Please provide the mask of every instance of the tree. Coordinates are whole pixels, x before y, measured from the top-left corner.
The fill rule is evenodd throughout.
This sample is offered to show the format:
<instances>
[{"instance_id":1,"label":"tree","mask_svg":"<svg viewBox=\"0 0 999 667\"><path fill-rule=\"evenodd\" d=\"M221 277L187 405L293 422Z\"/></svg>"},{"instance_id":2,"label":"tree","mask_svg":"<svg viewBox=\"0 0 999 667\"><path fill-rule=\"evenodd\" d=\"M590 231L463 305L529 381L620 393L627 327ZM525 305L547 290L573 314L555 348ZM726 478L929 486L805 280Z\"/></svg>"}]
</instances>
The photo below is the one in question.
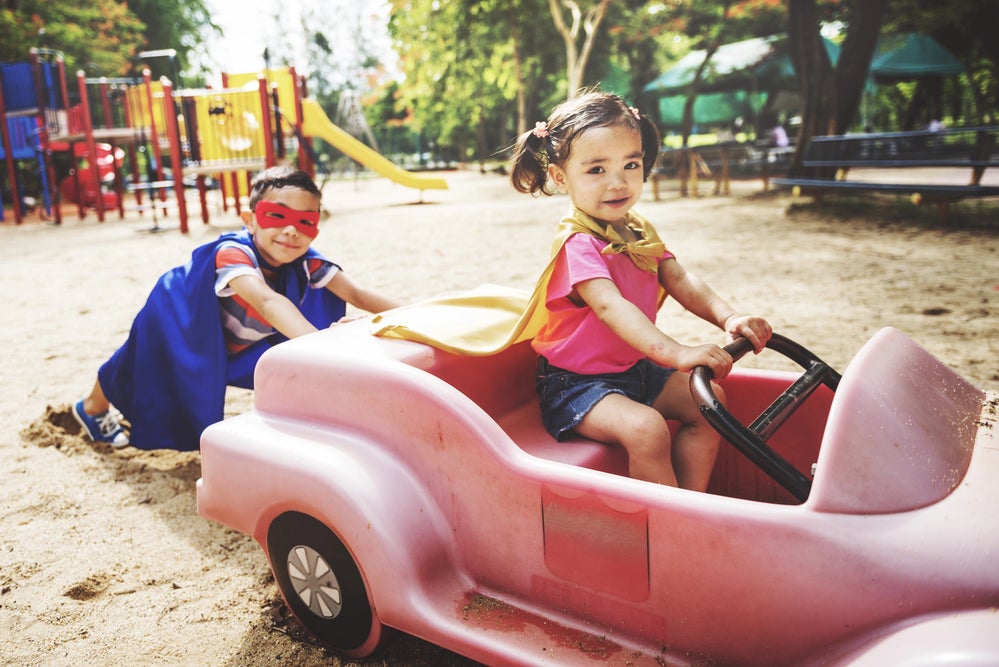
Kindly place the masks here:
<instances>
[{"instance_id":1,"label":"tree","mask_svg":"<svg viewBox=\"0 0 999 667\"><path fill-rule=\"evenodd\" d=\"M21 0L0 10L0 61L25 61L32 47L52 49L63 52L68 72L82 69L92 76L120 76L132 73L134 58L141 50L172 48L177 50L179 64L183 67L205 42L206 30L219 30L211 21L211 16L203 0L131 0L127 3L117 0L96 0L89 2L74 0ZM163 64L156 64L155 75L176 76Z\"/></svg>"},{"instance_id":2,"label":"tree","mask_svg":"<svg viewBox=\"0 0 999 667\"><path fill-rule=\"evenodd\" d=\"M76 0L25 0L17 3L17 9L5 8L0 11L0 30L5 36L0 42L0 61L27 61L32 48L54 49L64 54L67 71L85 70L92 75L117 76L126 73L130 57L141 47L145 25L123 3L116 0L99 0L82 4Z\"/></svg>"},{"instance_id":3,"label":"tree","mask_svg":"<svg viewBox=\"0 0 999 667\"><path fill-rule=\"evenodd\" d=\"M553 83L562 66L552 22L536 20L547 6L546 0L460 0L444 3L433 0L408 0L394 4L389 25L405 79L400 85L400 105L412 110L415 124L441 144L453 146L459 159L484 159L494 156L508 146L516 129L525 125L527 114L535 118L539 108L547 109L564 94ZM518 112L518 97L524 112Z\"/></svg>"},{"instance_id":4,"label":"tree","mask_svg":"<svg viewBox=\"0 0 999 667\"><path fill-rule=\"evenodd\" d=\"M799 85L802 121L797 140L797 146L790 172L795 175L801 173L805 147L812 136L843 133L849 128L856 116L867 79L867 75L889 0L864 0L844 1L841 12L847 29L837 65L833 67L824 46L821 31L819 8L815 0L789 0L789 35L791 54Z\"/></svg>"},{"instance_id":5,"label":"tree","mask_svg":"<svg viewBox=\"0 0 999 667\"><path fill-rule=\"evenodd\" d=\"M725 0L711 8L717 12L717 19L712 24L704 37L706 42L704 49L705 57L696 71L693 79L684 105L682 125L682 145L686 146L692 129L694 120L693 111L697 96L699 87L706 68L711 59L727 37L727 21L732 2Z\"/></svg>"},{"instance_id":6,"label":"tree","mask_svg":"<svg viewBox=\"0 0 999 667\"><path fill-rule=\"evenodd\" d=\"M193 81L174 81L175 85L202 83L205 77L204 63L197 57L211 33L221 34L221 29L214 23L210 9L204 0L128 0L127 6L145 25L143 32L143 50L173 49L177 51L176 64L178 72L169 71L165 63L147 63L155 77L166 76L172 79L180 75Z\"/></svg>"},{"instance_id":7,"label":"tree","mask_svg":"<svg viewBox=\"0 0 999 667\"><path fill-rule=\"evenodd\" d=\"M908 129L935 117L971 125L985 125L994 121L999 110L999 42L994 37L994 28L999 22L999 3L970 0L954 0L944 3L929 2L925 0L893 0L885 20L885 33L903 35L913 32L931 35L967 67L967 74L954 79L924 78L907 85L886 86L889 95L903 105L894 121L899 128Z\"/></svg>"},{"instance_id":8,"label":"tree","mask_svg":"<svg viewBox=\"0 0 999 667\"><path fill-rule=\"evenodd\" d=\"M657 100L649 100L644 92L645 86L659 76L665 66L679 58L678 53L687 51L689 41L672 32L663 19L667 7L658 3L650 3L645 0L627 0L623 2L613 3L605 20L609 54L606 63L627 72L629 76L630 90L625 96L641 109L656 104ZM594 62L595 70L602 63Z\"/></svg>"},{"instance_id":9,"label":"tree","mask_svg":"<svg viewBox=\"0 0 999 667\"><path fill-rule=\"evenodd\" d=\"M705 51L704 57L695 73L686 95L681 132L685 146L694 123L693 110L708 65L719 48L725 44L746 38L774 34L783 29L786 14L780 0L677 0L654 15L656 20L670 32L688 37L691 48Z\"/></svg>"},{"instance_id":10,"label":"tree","mask_svg":"<svg viewBox=\"0 0 999 667\"><path fill-rule=\"evenodd\" d=\"M584 11L575 0L549 0L549 6L555 25L565 44L566 52L566 69L567 97L573 97L583 88L584 72L600 25L607 10L610 0L604 0ZM563 11L568 11L572 21L567 25ZM582 44L579 44L581 30L584 34Z\"/></svg>"}]
</instances>

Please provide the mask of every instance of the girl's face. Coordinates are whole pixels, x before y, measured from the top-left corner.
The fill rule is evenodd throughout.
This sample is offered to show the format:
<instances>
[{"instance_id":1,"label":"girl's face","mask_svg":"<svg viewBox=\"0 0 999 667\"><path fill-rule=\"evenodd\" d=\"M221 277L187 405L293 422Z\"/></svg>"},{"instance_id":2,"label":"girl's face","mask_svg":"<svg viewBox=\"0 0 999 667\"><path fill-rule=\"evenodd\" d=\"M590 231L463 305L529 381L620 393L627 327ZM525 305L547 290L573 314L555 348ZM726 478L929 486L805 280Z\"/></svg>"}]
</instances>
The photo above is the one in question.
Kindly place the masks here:
<instances>
[{"instance_id":1,"label":"girl's face","mask_svg":"<svg viewBox=\"0 0 999 667\"><path fill-rule=\"evenodd\" d=\"M302 233L290 222L286 225L281 226L263 227L258 223L254 212L244 210L241 215L245 226L253 237L257 248L265 262L272 266L280 266L299 259L309 248L312 238ZM273 189L265 193L260 200L273 202L298 211L319 212L320 200L313 194L301 189L290 188Z\"/></svg>"},{"instance_id":2,"label":"girl's face","mask_svg":"<svg viewBox=\"0 0 999 667\"><path fill-rule=\"evenodd\" d=\"M559 191L568 193L575 207L594 218L612 224L621 221L640 198L643 188L643 154L640 134L634 130L620 126L590 128L579 135L572 142L568 159L561 165L549 165L549 174Z\"/></svg>"}]
</instances>

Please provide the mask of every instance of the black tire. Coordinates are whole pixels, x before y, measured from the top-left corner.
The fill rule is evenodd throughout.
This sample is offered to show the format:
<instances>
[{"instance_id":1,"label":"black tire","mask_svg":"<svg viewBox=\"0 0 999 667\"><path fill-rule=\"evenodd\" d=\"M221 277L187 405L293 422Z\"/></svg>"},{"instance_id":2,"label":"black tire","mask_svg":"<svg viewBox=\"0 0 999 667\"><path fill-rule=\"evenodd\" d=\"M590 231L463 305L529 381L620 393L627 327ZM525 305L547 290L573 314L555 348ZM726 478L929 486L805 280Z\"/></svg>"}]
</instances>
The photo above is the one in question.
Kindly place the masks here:
<instances>
[{"instance_id":1,"label":"black tire","mask_svg":"<svg viewBox=\"0 0 999 667\"><path fill-rule=\"evenodd\" d=\"M286 602L299 621L322 642L334 650L355 657L364 657L375 650L381 637L382 628L372 611L363 579L357 566L343 542L324 524L310 516L295 512L286 512L272 521L267 534L268 553L275 578Z\"/></svg>"}]
</instances>

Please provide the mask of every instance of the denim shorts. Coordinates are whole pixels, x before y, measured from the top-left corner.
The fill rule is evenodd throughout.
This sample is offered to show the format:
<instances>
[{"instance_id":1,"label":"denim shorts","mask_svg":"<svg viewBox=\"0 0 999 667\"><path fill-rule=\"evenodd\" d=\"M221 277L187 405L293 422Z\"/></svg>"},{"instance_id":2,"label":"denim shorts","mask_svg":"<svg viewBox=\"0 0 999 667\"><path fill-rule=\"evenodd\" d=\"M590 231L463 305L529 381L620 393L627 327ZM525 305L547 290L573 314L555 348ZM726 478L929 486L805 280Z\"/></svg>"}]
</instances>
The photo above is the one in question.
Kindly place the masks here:
<instances>
[{"instance_id":1,"label":"denim shorts","mask_svg":"<svg viewBox=\"0 0 999 667\"><path fill-rule=\"evenodd\" d=\"M558 440L566 438L596 404L609 394L615 393L650 406L662 392L668 379L675 369L661 367L645 358L624 372L593 375L578 374L553 366L543 357L539 357L536 378L536 389L539 397L543 422L549 433Z\"/></svg>"}]
</instances>

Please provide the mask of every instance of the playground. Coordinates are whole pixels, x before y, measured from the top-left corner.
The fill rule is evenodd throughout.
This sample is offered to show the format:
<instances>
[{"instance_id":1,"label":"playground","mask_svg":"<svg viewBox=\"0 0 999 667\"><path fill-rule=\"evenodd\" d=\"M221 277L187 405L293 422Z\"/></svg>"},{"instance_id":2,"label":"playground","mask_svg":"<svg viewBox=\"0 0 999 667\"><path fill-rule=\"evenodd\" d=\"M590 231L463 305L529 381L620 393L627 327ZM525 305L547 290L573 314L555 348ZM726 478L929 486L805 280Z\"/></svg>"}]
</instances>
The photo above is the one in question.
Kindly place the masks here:
<instances>
[{"instance_id":1,"label":"playground","mask_svg":"<svg viewBox=\"0 0 999 667\"><path fill-rule=\"evenodd\" d=\"M88 386L99 363L124 339L134 314L160 272L188 259L192 247L236 225L235 215L213 217L210 225L192 224L189 234L140 234L112 217L103 224L90 214L82 220L68 215L60 229L36 222L0 225L5 257L0 286L8 301L4 321L15 334L6 345L6 381L0 385L0 467L6 471L0 497L0 532L16 549L0 550L0 634L9 638L4 653L9 664L202 664L259 667L284 663L312 667L341 664L303 637L285 617L261 550L249 539L196 516L194 485L201 472L197 453L102 449L82 440L69 412L69 402ZM934 214L904 205L895 213L876 213L869 204L838 216L796 207L786 194L759 194L759 182L733 182L732 197L680 198L673 185L655 202L648 187L638 208L654 222L673 251L739 308L767 314L779 332L804 342L836 368L844 368L859 345L885 324L895 325L982 389L999 390L999 280L984 267L997 266L996 226L971 225L956 215L947 229L936 226ZM382 177L329 184L323 194L330 212L316 246L366 284L409 301L488 282L528 289L547 258L553 226L568 204L563 197L537 199L514 192L504 176L463 171L447 173L449 188L417 207L411 190ZM403 637L370 665L467 665L463 661L414 639ZM668 302L660 322L673 336L693 342L717 342L718 336ZM227 398L227 414L239 414L249 408L249 394L235 391ZM39 268L56 258L58 269L39 280Z\"/></svg>"},{"instance_id":2,"label":"playground","mask_svg":"<svg viewBox=\"0 0 999 667\"><path fill-rule=\"evenodd\" d=\"M32 49L29 61L0 64L0 159L5 164L0 183L6 183L7 202L0 193L0 220L21 223L30 211L42 218L61 225L68 204L81 220L92 213L102 223L108 215L123 219L132 211L151 221L153 231L160 230L159 220L170 214L183 234L190 232L189 210L199 209L201 222L208 225L212 212L206 195L211 184L220 188L222 213L242 209L253 173L276 164L293 164L314 175L325 167L317 162L313 140L320 139L361 166L416 192L421 202L424 190L444 190L449 186L439 175L408 172L335 124L316 101L308 97L305 80L291 67L236 74L221 73L222 89L176 89L168 78L153 81L149 69L144 69L141 78L88 78L82 71L68 77L60 52ZM172 49L141 54L146 58L173 58Z\"/></svg>"},{"instance_id":3,"label":"playground","mask_svg":"<svg viewBox=\"0 0 999 667\"><path fill-rule=\"evenodd\" d=\"M196 516L195 483L201 472L198 452L113 450L82 439L68 404L90 385L97 367L121 342L157 275L187 260L193 248L236 227L251 173L281 161L316 171L309 143L320 138L371 171L372 177L330 181L324 191L325 218L315 247L367 285L409 302L488 282L528 290L547 261L553 227L568 205L565 197L535 198L517 194L503 175L460 170L419 174L401 168L340 128L310 97L293 69L228 74L219 89L175 90L167 80L67 77L56 53L36 53L31 61L3 70L1 180L7 185L0 238L6 253L0 287L7 296L7 381L0 384L0 467L7 472L0 495L0 634L8 638L4 658L11 664L200 664L260 667L282 663L313 667L342 664L317 645L289 619L262 553L252 540ZM911 206L865 205L833 211L803 205L782 192L761 192L759 181L734 181L727 196L681 197L673 180L656 195L647 187L640 207L678 257L740 309L767 315L779 332L804 343L836 368L844 368L861 343L886 324L898 327L980 388L999 390L999 277L986 269L999 261L994 209L978 202L963 204L947 227ZM401 637L367 665L468 665L467 661L413 638ZM688 342L720 342L716 332L668 301L658 323L673 336ZM226 398L227 417L249 409L251 393L232 388ZM40 265L59 267L39 278Z\"/></svg>"}]
</instances>

